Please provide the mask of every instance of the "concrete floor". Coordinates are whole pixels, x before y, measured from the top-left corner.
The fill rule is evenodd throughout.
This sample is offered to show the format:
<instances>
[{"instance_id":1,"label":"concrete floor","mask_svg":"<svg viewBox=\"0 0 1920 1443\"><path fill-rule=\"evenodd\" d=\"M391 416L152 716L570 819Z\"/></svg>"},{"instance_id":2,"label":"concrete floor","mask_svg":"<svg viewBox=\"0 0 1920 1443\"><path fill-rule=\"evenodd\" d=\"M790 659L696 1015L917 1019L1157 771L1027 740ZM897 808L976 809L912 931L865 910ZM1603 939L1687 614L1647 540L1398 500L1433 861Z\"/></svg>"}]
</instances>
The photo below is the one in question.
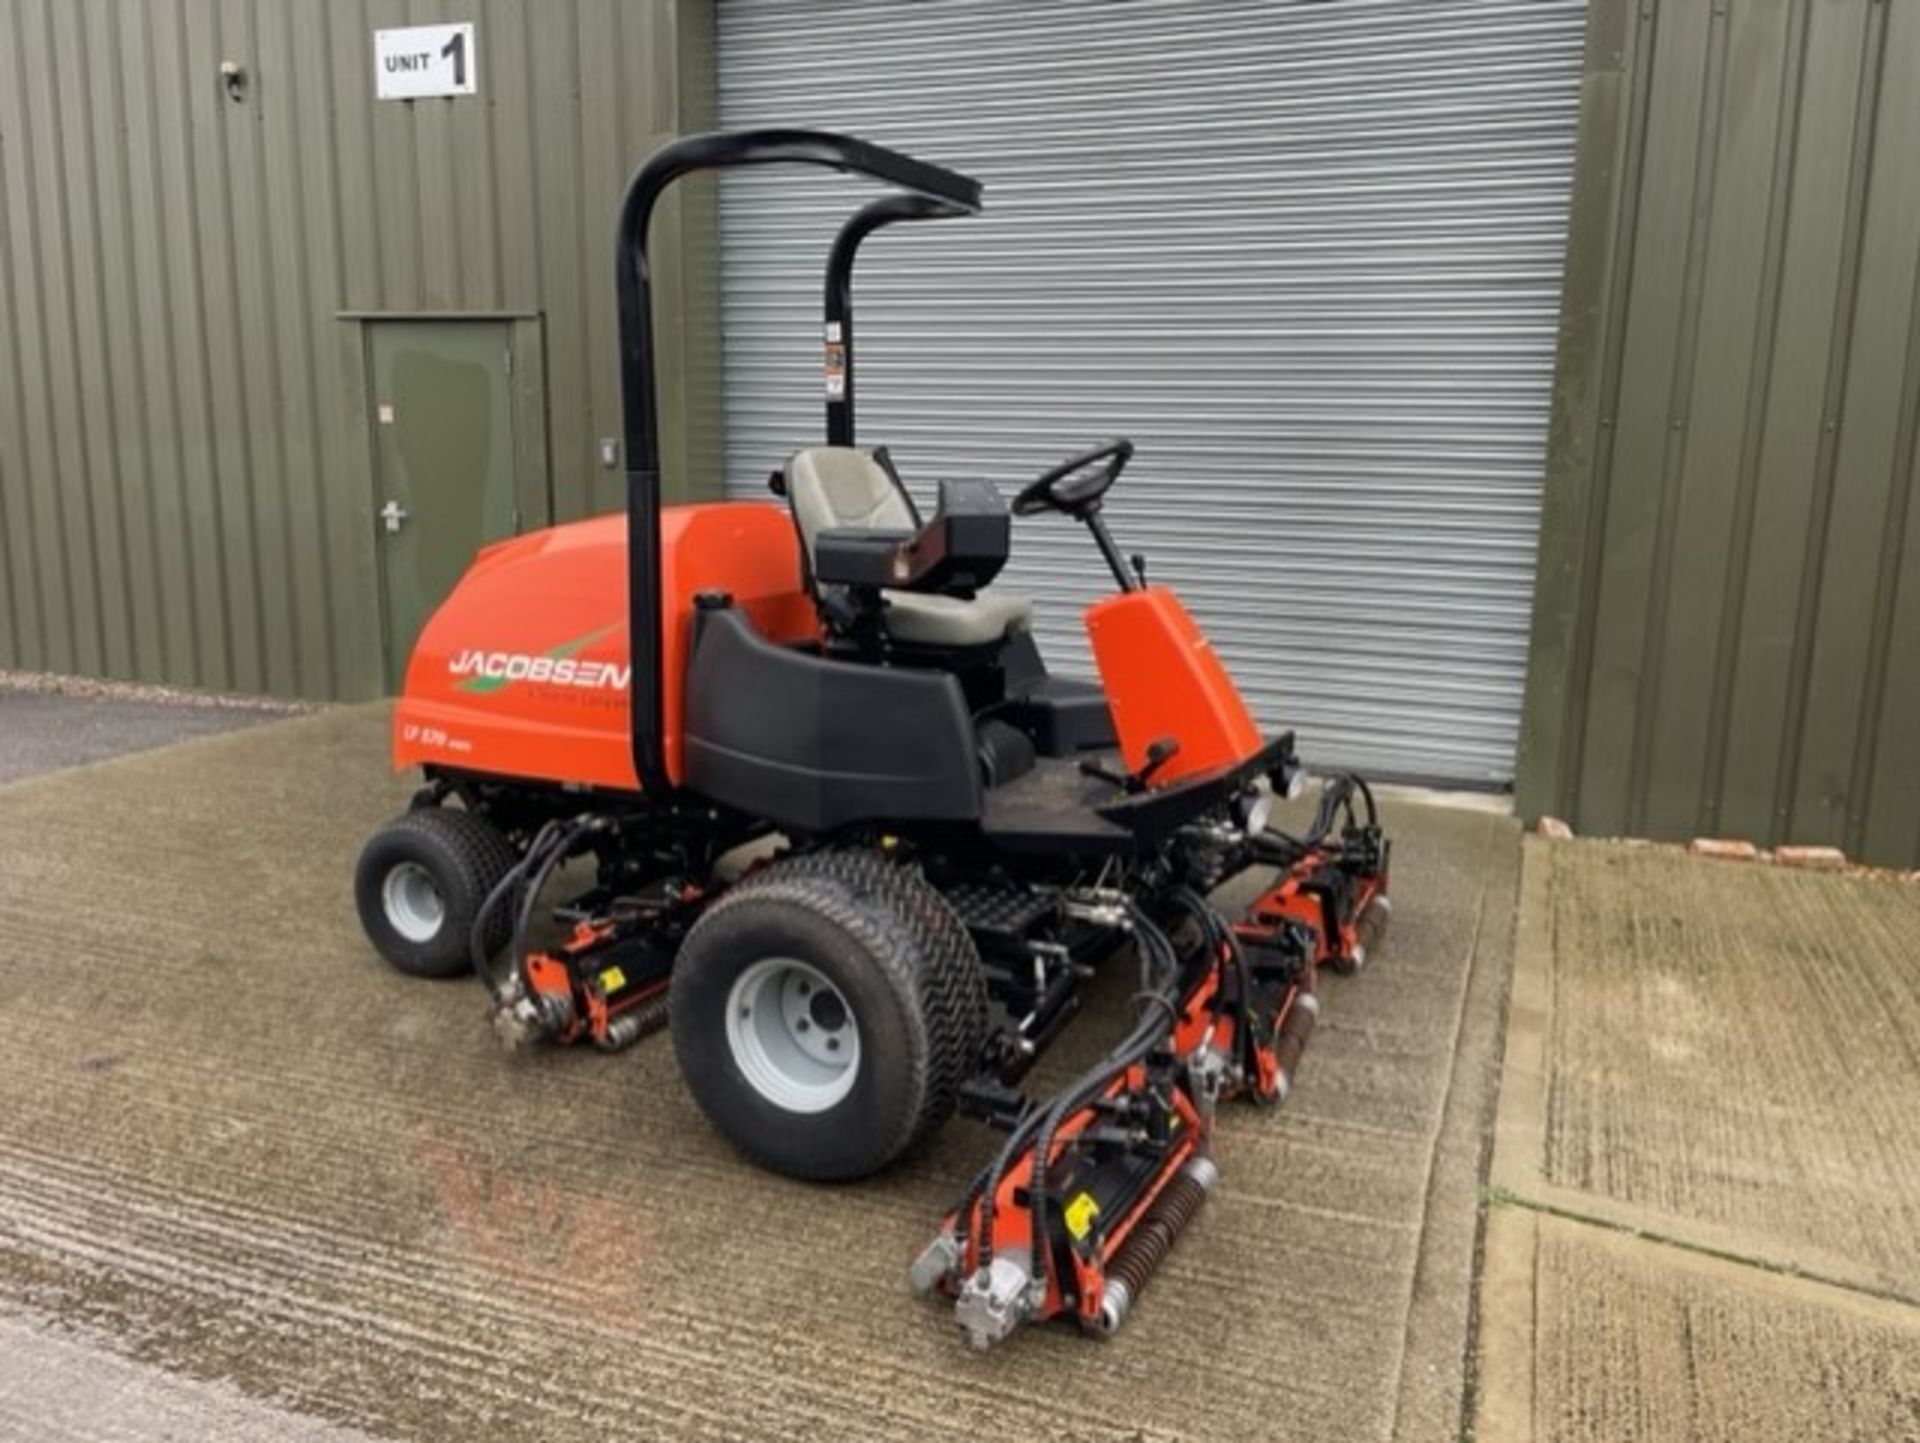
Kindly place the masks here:
<instances>
[{"instance_id":1,"label":"concrete floor","mask_svg":"<svg viewBox=\"0 0 1920 1443\"><path fill-rule=\"evenodd\" d=\"M288 1443L368 1443L369 1434L306 1417L254 1397L223 1381L199 1379L128 1358L113 1338L93 1334L66 1321L15 1309L0 1310L0 1438L28 1443Z\"/></svg>"},{"instance_id":2,"label":"concrete floor","mask_svg":"<svg viewBox=\"0 0 1920 1443\"><path fill-rule=\"evenodd\" d=\"M1105 1346L1045 1330L985 1358L964 1349L941 1310L907 1295L903 1270L993 1138L956 1123L924 1155L873 1183L833 1190L787 1183L747 1168L709 1130L680 1087L663 1040L618 1058L555 1052L514 1060L491 1042L475 985L411 983L382 967L357 933L347 882L357 845L407 790L385 772L382 709L337 710L0 787L0 1219L0 1431L34 1421L42 1398L83 1395L98 1409L66 1436L529 1438L645 1437L1450 1439L1458 1435L1484 1135L1492 1102L1519 846L1512 823L1486 814L1395 806L1397 929L1374 969L1329 983L1328 1010L1294 1099L1279 1114L1230 1113L1217 1143L1225 1181L1121 1336Z\"/></svg>"},{"instance_id":3,"label":"concrete floor","mask_svg":"<svg viewBox=\"0 0 1920 1443\"><path fill-rule=\"evenodd\" d=\"M1671 848L1528 840L1481 1307L1480 1439L1554 1443L1804 1439L1920 1443L1920 887L1890 880L1694 858Z\"/></svg>"}]
</instances>

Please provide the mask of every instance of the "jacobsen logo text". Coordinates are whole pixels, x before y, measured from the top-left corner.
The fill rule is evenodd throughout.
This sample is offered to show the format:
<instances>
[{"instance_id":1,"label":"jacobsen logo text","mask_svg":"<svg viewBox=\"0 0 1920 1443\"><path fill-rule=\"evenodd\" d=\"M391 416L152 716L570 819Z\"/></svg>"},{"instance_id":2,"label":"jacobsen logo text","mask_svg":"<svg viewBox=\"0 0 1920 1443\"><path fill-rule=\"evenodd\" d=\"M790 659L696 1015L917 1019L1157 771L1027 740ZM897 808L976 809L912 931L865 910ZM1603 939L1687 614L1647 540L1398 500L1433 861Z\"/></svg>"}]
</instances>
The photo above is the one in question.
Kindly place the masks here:
<instances>
[{"instance_id":1,"label":"jacobsen logo text","mask_svg":"<svg viewBox=\"0 0 1920 1443\"><path fill-rule=\"evenodd\" d=\"M631 668L614 663L513 653L467 650L458 654L448 667L452 675L469 679L468 684L485 683L490 688L517 682L540 683L592 690L626 691L630 686Z\"/></svg>"}]
</instances>

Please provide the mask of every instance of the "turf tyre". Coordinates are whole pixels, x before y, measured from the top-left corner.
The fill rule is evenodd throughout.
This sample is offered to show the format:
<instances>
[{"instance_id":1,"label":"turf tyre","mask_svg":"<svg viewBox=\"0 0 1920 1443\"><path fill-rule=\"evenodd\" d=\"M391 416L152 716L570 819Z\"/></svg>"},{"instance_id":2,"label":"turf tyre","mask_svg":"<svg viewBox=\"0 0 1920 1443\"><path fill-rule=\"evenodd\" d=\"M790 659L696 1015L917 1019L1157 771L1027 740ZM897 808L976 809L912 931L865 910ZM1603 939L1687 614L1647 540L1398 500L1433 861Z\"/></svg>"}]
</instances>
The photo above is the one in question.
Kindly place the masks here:
<instances>
[{"instance_id":1,"label":"turf tyre","mask_svg":"<svg viewBox=\"0 0 1920 1443\"><path fill-rule=\"evenodd\" d=\"M411 976L441 978L463 975L471 970L470 932L483 902L519 860L513 846L494 824L481 815L456 808L432 807L406 812L376 831L361 852L355 874L355 899L361 922L376 951L396 969ZM412 869L430 879L441 908L440 923L427 935L408 935L395 921L389 901L389 883L396 869ZM501 906L490 916L485 940L489 957L505 946L512 924L511 907Z\"/></svg>"},{"instance_id":2,"label":"turf tyre","mask_svg":"<svg viewBox=\"0 0 1920 1443\"><path fill-rule=\"evenodd\" d=\"M674 967L670 1011L676 1057L690 1091L713 1125L751 1160L769 1170L811 1181L847 1181L879 1172L912 1150L953 1113L961 1087L979 1060L987 1029L987 996L979 957L962 922L917 869L868 848L815 852L773 863L747 876L707 909L682 944ZM766 958L789 958L828 980L851 1012L859 1037L858 1071L844 1097L819 1111L795 1112L773 1102L746 1076L727 1031L730 1004L742 975Z\"/></svg>"}]
</instances>

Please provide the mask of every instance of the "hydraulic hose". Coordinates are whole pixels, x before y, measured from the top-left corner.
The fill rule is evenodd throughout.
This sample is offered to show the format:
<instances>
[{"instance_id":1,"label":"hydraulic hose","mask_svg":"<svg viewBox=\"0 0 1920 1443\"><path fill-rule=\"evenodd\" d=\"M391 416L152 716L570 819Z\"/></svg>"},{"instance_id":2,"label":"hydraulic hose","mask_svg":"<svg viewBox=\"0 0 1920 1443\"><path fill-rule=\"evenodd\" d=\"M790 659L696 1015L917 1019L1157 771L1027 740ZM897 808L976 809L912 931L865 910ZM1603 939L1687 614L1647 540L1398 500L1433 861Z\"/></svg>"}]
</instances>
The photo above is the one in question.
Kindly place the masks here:
<instances>
[{"instance_id":1,"label":"hydraulic hose","mask_svg":"<svg viewBox=\"0 0 1920 1443\"><path fill-rule=\"evenodd\" d=\"M1238 995L1234 1009L1236 1061L1245 1077L1253 1077L1257 1069L1257 1043L1253 1035L1251 974L1244 950L1232 928L1209 902L1190 887L1182 887L1175 894L1176 900L1189 910L1201 927L1211 956L1224 956L1234 968Z\"/></svg>"},{"instance_id":2,"label":"hydraulic hose","mask_svg":"<svg viewBox=\"0 0 1920 1443\"><path fill-rule=\"evenodd\" d=\"M528 938L539 898L555 870L571 853L577 839L602 825L597 817L583 816L562 828L545 855L531 871L530 879L522 894L514 928L511 953L515 976L526 991L532 992L531 980L527 974Z\"/></svg>"},{"instance_id":3,"label":"hydraulic hose","mask_svg":"<svg viewBox=\"0 0 1920 1443\"><path fill-rule=\"evenodd\" d=\"M1043 1173L1053 1134L1062 1119L1097 1093L1113 1076L1143 1056L1171 1025L1174 1009L1171 999L1145 988L1142 994L1150 1003L1148 1012L1117 1048L1044 1106L1031 1110L1010 1135L990 1166L977 1178L956 1213L955 1240L963 1253L970 1233L968 1223L977 1202L980 1208L979 1247L976 1267L990 1267L993 1256L993 1225L1001 1181L1031 1140L1037 1140L1034 1150L1036 1174L1035 1199L1039 1200L1039 1174ZM1137 908L1131 909L1137 937L1152 956L1143 951L1143 970L1157 960L1171 972L1177 971L1177 959L1163 934ZM1162 1006L1168 1012L1164 1024L1152 1015ZM1170 989L1175 979L1170 976L1163 985ZM1036 1229L1044 1214L1036 1213Z\"/></svg>"},{"instance_id":4,"label":"hydraulic hose","mask_svg":"<svg viewBox=\"0 0 1920 1443\"><path fill-rule=\"evenodd\" d=\"M562 824L549 820L535 835L525 852L491 890L476 913L469 935L470 952L475 969L492 993L498 997L502 988L492 968L486 941L487 926L495 912L524 880L530 863L543 854Z\"/></svg>"},{"instance_id":5,"label":"hydraulic hose","mask_svg":"<svg viewBox=\"0 0 1920 1443\"><path fill-rule=\"evenodd\" d=\"M606 825L605 819L585 814L570 821L551 820L542 826L518 863L495 886L477 911L469 939L475 968L496 998L503 995L508 984L516 980L524 991L531 992L531 983L527 973L528 935L538 900L556 868L570 855L581 837ZM485 943L489 920L517 889L521 892L510 943L511 968L506 984L493 970Z\"/></svg>"},{"instance_id":6,"label":"hydraulic hose","mask_svg":"<svg viewBox=\"0 0 1920 1443\"><path fill-rule=\"evenodd\" d=\"M1355 773L1341 773L1329 778L1325 784L1312 824L1304 835L1296 836L1276 828L1270 828L1266 834L1302 851L1320 846L1332 832L1335 822L1343 808L1349 825L1355 822L1353 799L1356 791L1364 803L1367 827L1378 826L1378 811L1371 787Z\"/></svg>"},{"instance_id":7,"label":"hydraulic hose","mask_svg":"<svg viewBox=\"0 0 1920 1443\"><path fill-rule=\"evenodd\" d=\"M991 1163L977 1175L956 1211L955 1242L963 1257L970 1232L969 1223L976 1203L980 1204L981 1214L979 1266L990 1266L993 1254L992 1233L996 1198L1001 1177L1044 1118L1046 1109L1030 1109L1009 1135L1007 1141Z\"/></svg>"},{"instance_id":8,"label":"hydraulic hose","mask_svg":"<svg viewBox=\"0 0 1920 1443\"><path fill-rule=\"evenodd\" d=\"M1164 932L1135 905L1130 909L1138 943L1151 949L1164 972L1158 988L1142 992L1143 1013L1138 1024L1118 1047L1080 1077L1048 1109L1035 1135L1030 1190L1032 1223L1030 1263L1035 1280L1046 1278L1049 1261L1046 1174L1054 1133L1070 1114L1094 1100L1118 1075L1141 1060L1169 1034L1177 1018L1178 955ZM982 1242L983 1252L991 1247L990 1229Z\"/></svg>"}]
</instances>

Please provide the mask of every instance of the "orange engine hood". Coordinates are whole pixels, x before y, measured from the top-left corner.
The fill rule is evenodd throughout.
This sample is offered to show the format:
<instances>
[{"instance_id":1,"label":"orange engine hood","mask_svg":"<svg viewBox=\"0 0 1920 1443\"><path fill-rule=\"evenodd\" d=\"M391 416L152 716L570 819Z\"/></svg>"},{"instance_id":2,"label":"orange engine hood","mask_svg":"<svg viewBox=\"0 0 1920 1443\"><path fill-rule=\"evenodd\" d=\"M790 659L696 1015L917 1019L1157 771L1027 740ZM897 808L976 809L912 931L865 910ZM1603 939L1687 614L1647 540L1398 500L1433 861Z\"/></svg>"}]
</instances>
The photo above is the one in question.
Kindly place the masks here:
<instances>
[{"instance_id":1,"label":"orange engine hood","mask_svg":"<svg viewBox=\"0 0 1920 1443\"><path fill-rule=\"evenodd\" d=\"M630 730L633 657L627 617L626 518L614 514L552 528L484 548L423 630L412 655L394 721L395 767L429 764L514 778L636 789ZM681 689L695 593L725 590L769 638L788 642L813 634L817 621L802 586L796 532L783 507L744 501L668 507L661 512L661 586L664 752L669 778L681 776Z\"/></svg>"}]
</instances>

